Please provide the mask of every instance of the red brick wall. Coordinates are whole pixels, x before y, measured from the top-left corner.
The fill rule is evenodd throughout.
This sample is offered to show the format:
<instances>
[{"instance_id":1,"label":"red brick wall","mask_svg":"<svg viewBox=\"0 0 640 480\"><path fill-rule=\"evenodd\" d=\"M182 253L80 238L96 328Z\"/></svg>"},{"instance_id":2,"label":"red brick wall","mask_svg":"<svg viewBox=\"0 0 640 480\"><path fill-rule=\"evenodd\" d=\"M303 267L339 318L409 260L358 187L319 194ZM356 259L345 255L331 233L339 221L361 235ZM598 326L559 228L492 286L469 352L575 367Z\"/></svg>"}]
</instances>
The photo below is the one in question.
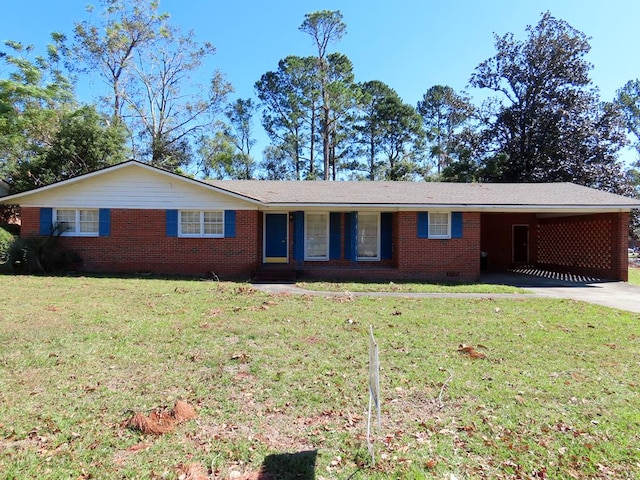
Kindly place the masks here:
<instances>
[{"instance_id":1,"label":"red brick wall","mask_svg":"<svg viewBox=\"0 0 640 480\"><path fill-rule=\"evenodd\" d=\"M352 279L383 281L408 279L446 281L473 281L479 279L480 271L480 213L463 213L463 237L458 239L422 239L417 236L417 212L400 212L393 215L392 259L380 261L353 261L348 259L332 260L321 262L313 262L305 261L300 268L305 278ZM344 230L341 235L343 242L341 256L345 257ZM344 229L344 216L341 223ZM293 231L292 223L289 232Z\"/></svg>"},{"instance_id":2,"label":"red brick wall","mask_svg":"<svg viewBox=\"0 0 640 480\"><path fill-rule=\"evenodd\" d=\"M481 216L481 250L488 253L488 260L487 262L488 270L505 270L513 267L513 249L512 242L513 230L513 225L528 225L529 229L529 264L535 264L537 260L537 230L538 220L535 214L499 213L483 213Z\"/></svg>"},{"instance_id":3,"label":"red brick wall","mask_svg":"<svg viewBox=\"0 0 640 480\"><path fill-rule=\"evenodd\" d=\"M397 237L394 249L397 256L398 275L403 278L429 279L447 281L469 281L478 280L480 273L480 214L472 212L463 212L463 233L462 238L454 239L431 239L417 238L417 212L399 212L397 216Z\"/></svg>"},{"instance_id":4,"label":"red brick wall","mask_svg":"<svg viewBox=\"0 0 640 480\"><path fill-rule=\"evenodd\" d=\"M62 237L61 242L65 247L78 253L83 261L81 270L92 272L115 272L120 273L149 272L163 274L205 275L209 272L214 272L221 278L248 278L262 260L261 254L262 238L258 230L260 211L236 211L236 238L178 238L166 236L166 217L165 210L111 209L111 235L107 237ZM22 208L22 236L39 235L39 208Z\"/></svg>"},{"instance_id":5,"label":"red brick wall","mask_svg":"<svg viewBox=\"0 0 640 480\"><path fill-rule=\"evenodd\" d=\"M538 256L545 252L581 250L571 243L571 238L590 238L596 230L603 232L594 241L608 250L608 264L593 265L551 261L542 266L613 279L627 280L627 259L628 213L590 215L537 220L535 215L485 214L467 212L463 213L463 237L459 239L421 239L417 237L417 212L400 212L394 214L393 259L381 262L359 262L355 264L349 260L322 262L305 262L303 269L316 269L316 273L330 278L341 272L350 277L371 278L378 272L383 279L426 279L448 281L471 281L480 278L480 249L489 252L489 267L508 269L511 265L511 225L516 224L530 224L530 263L538 263ZM238 211L236 215L236 237L223 239L195 239L166 237L165 210L133 210L111 209L111 237L62 237L63 245L79 254L83 260L82 270L99 272L150 272L164 274L204 275L211 270L222 278L246 278L259 267L262 261L262 211ZM39 208L23 207L21 236L37 236L39 231ZM609 229L594 229L594 225L606 225ZM556 232L565 230L571 232L562 236ZM539 234L545 230L554 234ZM589 255L588 249L581 254Z\"/></svg>"},{"instance_id":6,"label":"red brick wall","mask_svg":"<svg viewBox=\"0 0 640 480\"><path fill-rule=\"evenodd\" d=\"M67 237L61 239L64 246L78 253L83 260L82 270L100 272L143 272L200 275L212 270L222 277L246 277L262 263L262 212L238 211L236 219L236 238L220 239L195 239L166 237L165 210L147 210L111 209L111 235L107 237ZM394 214L393 225L393 258L389 260L357 263L344 259L325 262L304 262L303 269L316 271L314 276L331 278L344 277L366 279L429 279L453 281L473 280L479 277L479 214L465 213L463 217L463 238L443 240L417 239L417 215L414 211ZM39 208L22 208L23 236L39 235ZM293 228L290 228L290 242L293 238ZM292 258L293 245L289 246Z\"/></svg>"}]
</instances>

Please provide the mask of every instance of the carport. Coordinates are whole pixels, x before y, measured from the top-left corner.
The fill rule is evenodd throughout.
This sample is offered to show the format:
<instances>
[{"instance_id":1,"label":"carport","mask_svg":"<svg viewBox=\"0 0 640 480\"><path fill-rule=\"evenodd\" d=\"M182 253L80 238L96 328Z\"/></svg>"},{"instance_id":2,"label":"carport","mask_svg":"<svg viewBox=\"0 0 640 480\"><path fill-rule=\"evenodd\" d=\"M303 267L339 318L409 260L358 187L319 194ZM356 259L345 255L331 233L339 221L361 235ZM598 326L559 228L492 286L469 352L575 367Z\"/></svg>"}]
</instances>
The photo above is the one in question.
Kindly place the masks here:
<instances>
[{"instance_id":1,"label":"carport","mask_svg":"<svg viewBox=\"0 0 640 480\"><path fill-rule=\"evenodd\" d=\"M481 250L487 254L486 271L505 271L529 266L545 270L623 281L628 279L628 265L629 211L611 211L614 205L559 205L540 208L542 199L536 201L539 212L516 211L498 212L482 212L481 217ZM522 206L521 211L536 208L531 204ZM581 197L580 201L589 200Z\"/></svg>"}]
</instances>

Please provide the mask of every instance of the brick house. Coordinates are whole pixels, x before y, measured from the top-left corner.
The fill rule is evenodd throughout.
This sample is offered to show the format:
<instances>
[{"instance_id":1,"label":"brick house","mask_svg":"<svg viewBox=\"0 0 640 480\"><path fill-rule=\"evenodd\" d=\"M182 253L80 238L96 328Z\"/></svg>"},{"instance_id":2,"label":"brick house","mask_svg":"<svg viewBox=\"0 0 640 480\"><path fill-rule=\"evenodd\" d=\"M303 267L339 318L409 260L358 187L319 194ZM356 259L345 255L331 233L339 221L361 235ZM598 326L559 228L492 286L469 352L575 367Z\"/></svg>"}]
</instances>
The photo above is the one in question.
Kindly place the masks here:
<instances>
[{"instance_id":1,"label":"brick house","mask_svg":"<svg viewBox=\"0 0 640 480\"><path fill-rule=\"evenodd\" d=\"M629 211L640 206L637 200L567 183L545 184L476 184L392 182L200 181L167 172L133 160L98 171L1 199L2 203L21 205L22 236L49 235L54 225L64 225L63 243L83 259L78 269L89 272L180 274L200 276L212 271L221 278L265 278L276 273L324 279L478 281L482 269L503 270L522 265L627 281L627 255Z\"/></svg>"}]
</instances>

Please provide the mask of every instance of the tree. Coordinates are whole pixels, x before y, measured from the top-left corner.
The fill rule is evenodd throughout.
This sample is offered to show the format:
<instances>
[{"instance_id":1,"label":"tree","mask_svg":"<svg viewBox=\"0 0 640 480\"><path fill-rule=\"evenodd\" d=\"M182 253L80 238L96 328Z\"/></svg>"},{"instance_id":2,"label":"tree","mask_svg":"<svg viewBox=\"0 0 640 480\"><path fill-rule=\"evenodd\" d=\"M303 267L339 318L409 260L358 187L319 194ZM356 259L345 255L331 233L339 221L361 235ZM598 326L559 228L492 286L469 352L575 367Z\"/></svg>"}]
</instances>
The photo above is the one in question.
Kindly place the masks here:
<instances>
[{"instance_id":1,"label":"tree","mask_svg":"<svg viewBox=\"0 0 640 480\"><path fill-rule=\"evenodd\" d=\"M255 145L256 141L252 136L252 124L253 116L257 109L257 107L251 99L238 99L226 107L225 114L229 123L225 131L226 135L233 144L235 148L236 163L239 167L238 170L242 174L237 178L248 179L253 178L253 172L256 166L256 163L251 153L251 149Z\"/></svg>"},{"instance_id":2,"label":"tree","mask_svg":"<svg viewBox=\"0 0 640 480\"><path fill-rule=\"evenodd\" d=\"M471 83L474 87L491 89L499 95L483 132L483 140L488 147L481 166L483 180L521 182L569 181L614 191L624 190L624 176L616 154L625 142L619 109L612 105L600 103L596 90L589 89L590 83L589 72L592 66L584 59L590 48L587 37L564 21L553 17L547 11L535 27L527 27L528 38L524 41L516 41L512 34L496 37L496 55L480 64L471 78Z\"/></svg>"},{"instance_id":3,"label":"tree","mask_svg":"<svg viewBox=\"0 0 640 480\"><path fill-rule=\"evenodd\" d=\"M398 95L386 97L381 103L378 109L378 113L381 120L382 134L380 139L381 149L385 157L385 163L384 180L409 180L424 176L426 171L421 162L423 158L424 146L424 131L422 127L422 119L413 106L403 103Z\"/></svg>"},{"instance_id":4,"label":"tree","mask_svg":"<svg viewBox=\"0 0 640 480\"><path fill-rule=\"evenodd\" d=\"M9 69L8 77L0 80L0 174L8 179L11 184L15 183L18 166L28 165L51 145L60 125L60 119L64 114L76 108L76 104L72 83L60 70L54 44L49 47L47 57L37 55L32 59L34 48L17 42L5 41L6 51L0 53L0 59Z\"/></svg>"},{"instance_id":5,"label":"tree","mask_svg":"<svg viewBox=\"0 0 640 480\"><path fill-rule=\"evenodd\" d=\"M158 2L139 0L103 0L106 13L101 24L95 25L85 23L76 25L76 42L73 49L77 58L84 61L89 69L95 69L110 85L112 92L112 117L126 123L133 133L132 139L134 154L146 158L152 165L174 170L189 162L191 143L202 131L211 128L221 110L231 86L219 72L214 72L207 87L195 84L191 76L216 49L209 43L198 43L193 32L183 33L167 24L167 15L158 13Z\"/></svg>"},{"instance_id":6,"label":"tree","mask_svg":"<svg viewBox=\"0 0 640 480\"><path fill-rule=\"evenodd\" d=\"M156 37L161 36L169 14L158 12L159 2L143 0L102 0L103 9L100 23L96 25L86 21L74 24L75 42L72 48L74 59L79 61L76 65L85 65L84 69L77 67L81 71L95 71L109 87L110 95L104 96L103 101L111 104L111 115L112 121L122 120L125 115L123 108L126 101L126 91L130 88L133 81L132 70L135 55L144 50ZM93 12L93 7L89 5L88 10Z\"/></svg>"},{"instance_id":7,"label":"tree","mask_svg":"<svg viewBox=\"0 0 640 480\"><path fill-rule=\"evenodd\" d=\"M60 121L59 128L52 138L49 147L28 163L21 163L14 177L14 188L18 190L25 190L46 185L91 172L127 160L127 152L125 147L126 131L122 125L110 125L104 117L99 114L93 106L84 106L64 114Z\"/></svg>"},{"instance_id":8,"label":"tree","mask_svg":"<svg viewBox=\"0 0 640 480\"><path fill-rule=\"evenodd\" d=\"M365 171L367 180L408 180L423 176L425 170L421 164L424 150L424 134L421 117L411 105L405 104L396 92L392 88L380 81L371 81L359 84L360 92L359 113L354 127L356 147L355 151L358 156L366 159L364 163L355 163L354 170Z\"/></svg>"},{"instance_id":9,"label":"tree","mask_svg":"<svg viewBox=\"0 0 640 480\"><path fill-rule=\"evenodd\" d=\"M380 157L383 152L380 140L383 134L384 122L381 116L381 104L389 97L397 96L396 92L390 87L381 81L374 80L359 84L360 93L359 114L356 121L355 129L356 155L367 160L363 163L354 165L354 170L366 171L366 178L372 181L381 178L385 163Z\"/></svg>"},{"instance_id":10,"label":"tree","mask_svg":"<svg viewBox=\"0 0 640 480\"><path fill-rule=\"evenodd\" d=\"M314 41L317 51L317 76L320 94L322 99L320 120L321 128L321 137L324 166L324 179L329 180L332 171L335 180L335 160L332 162L332 152L335 152L335 147L332 143L338 127L337 121L340 115L335 113L336 96L343 96L346 85L341 85L341 80L336 78L335 71L332 72L332 65L343 64L342 58L339 62L335 56L332 63L328 58L327 51L328 44L339 40L346 34L346 26L342 20L342 15L340 11L323 10L311 13L305 15L305 19L299 29L311 36ZM343 75L346 70L342 69Z\"/></svg>"},{"instance_id":11,"label":"tree","mask_svg":"<svg viewBox=\"0 0 640 480\"><path fill-rule=\"evenodd\" d=\"M213 137L203 135L199 140L199 144L198 153L200 157L201 172L205 178L224 179L236 178L234 167L234 146L222 130L218 130Z\"/></svg>"},{"instance_id":12,"label":"tree","mask_svg":"<svg viewBox=\"0 0 640 480\"><path fill-rule=\"evenodd\" d=\"M626 121L628 130L635 137L634 147L640 155L640 80L636 79L628 82L617 93L615 102L621 107Z\"/></svg>"},{"instance_id":13,"label":"tree","mask_svg":"<svg viewBox=\"0 0 640 480\"><path fill-rule=\"evenodd\" d=\"M264 160L263 163L263 168L265 172L264 179L269 180L289 180L293 179L290 170L287 165L287 160L288 154L278 147L271 145L266 147L263 153Z\"/></svg>"},{"instance_id":14,"label":"tree","mask_svg":"<svg viewBox=\"0 0 640 480\"><path fill-rule=\"evenodd\" d=\"M468 97L458 94L449 86L437 85L428 89L423 98L417 105L417 111L422 116L427 137L431 145L430 154L435 161L438 176L441 174L442 169L450 165L454 159L459 148L459 135L461 131L470 120L475 110Z\"/></svg>"},{"instance_id":15,"label":"tree","mask_svg":"<svg viewBox=\"0 0 640 480\"><path fill-rule=\"evenodd\" d=\"M330 99L330 108L326 117L324 107L320 117L321 125L320 130L324 139L324 132L329 131L328 142L329 140L328 164L325 160L324 180L336 180L343 161L350 155L352 130L359 94L359 90L354 81L353 66L349 58L339 53L330 53L327 58L327 82L325 86L326 97ZM323 158L326 144L323 139ZM329 172L325 171L328 166Z\"/></svg>"},{"instance_id":16,"label":"tree","mask_svg":"<svg viewBox=\"0 0 640 480\"><path fill-rule=\"evenodd\" d=\"M316 65L314 57L289 56L279 62L277 71L265 73L255 85L257 95L263 105L262 124L271 140L273 145L290 163L294 178L315 177L315 163L314 156L316 133L316 117L320 102L319 92L314 81Z\"/></svg>"},{"instance_id":17,"label":"tree","mask_svg":"<svg viewBox=\"0 0 640 480\"><path fill-rule=\"evenodd\" d=\"M201 171L206 178L229 179L253 179L256 163L251 154L251 149L255 143L251 133L251 127L252 117L256 107L251 99L239 99L227 106L225 113L229 123L220 122L213 138L204 135L200 138L198 152L200 159Z\"/></svg>"}]
</instances>

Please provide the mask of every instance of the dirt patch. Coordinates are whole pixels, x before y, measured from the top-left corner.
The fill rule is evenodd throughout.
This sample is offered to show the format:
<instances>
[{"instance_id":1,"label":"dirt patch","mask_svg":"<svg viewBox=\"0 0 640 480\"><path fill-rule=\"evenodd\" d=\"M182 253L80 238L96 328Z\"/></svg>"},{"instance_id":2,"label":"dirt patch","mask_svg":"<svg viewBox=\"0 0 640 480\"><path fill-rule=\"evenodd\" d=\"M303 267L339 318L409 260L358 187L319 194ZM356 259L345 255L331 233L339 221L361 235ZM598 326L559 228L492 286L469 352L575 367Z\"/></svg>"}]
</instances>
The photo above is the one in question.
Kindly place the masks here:
<instances>
[{"instance_id":1,"label":"dirt patch","mask_svg":"<svg viewBox=\"0 0 640 480\"><path fill-rule=\"evenodd\" d=\"M136 411L132 416L123 423L124 427L139 431L145 434L159 435L168 433L174 430L178 424L197 417L195 410L185 401L177 400L172 410L168 411L164 408L158 408L146 415Z\"/></svg>"}]
</instances>

